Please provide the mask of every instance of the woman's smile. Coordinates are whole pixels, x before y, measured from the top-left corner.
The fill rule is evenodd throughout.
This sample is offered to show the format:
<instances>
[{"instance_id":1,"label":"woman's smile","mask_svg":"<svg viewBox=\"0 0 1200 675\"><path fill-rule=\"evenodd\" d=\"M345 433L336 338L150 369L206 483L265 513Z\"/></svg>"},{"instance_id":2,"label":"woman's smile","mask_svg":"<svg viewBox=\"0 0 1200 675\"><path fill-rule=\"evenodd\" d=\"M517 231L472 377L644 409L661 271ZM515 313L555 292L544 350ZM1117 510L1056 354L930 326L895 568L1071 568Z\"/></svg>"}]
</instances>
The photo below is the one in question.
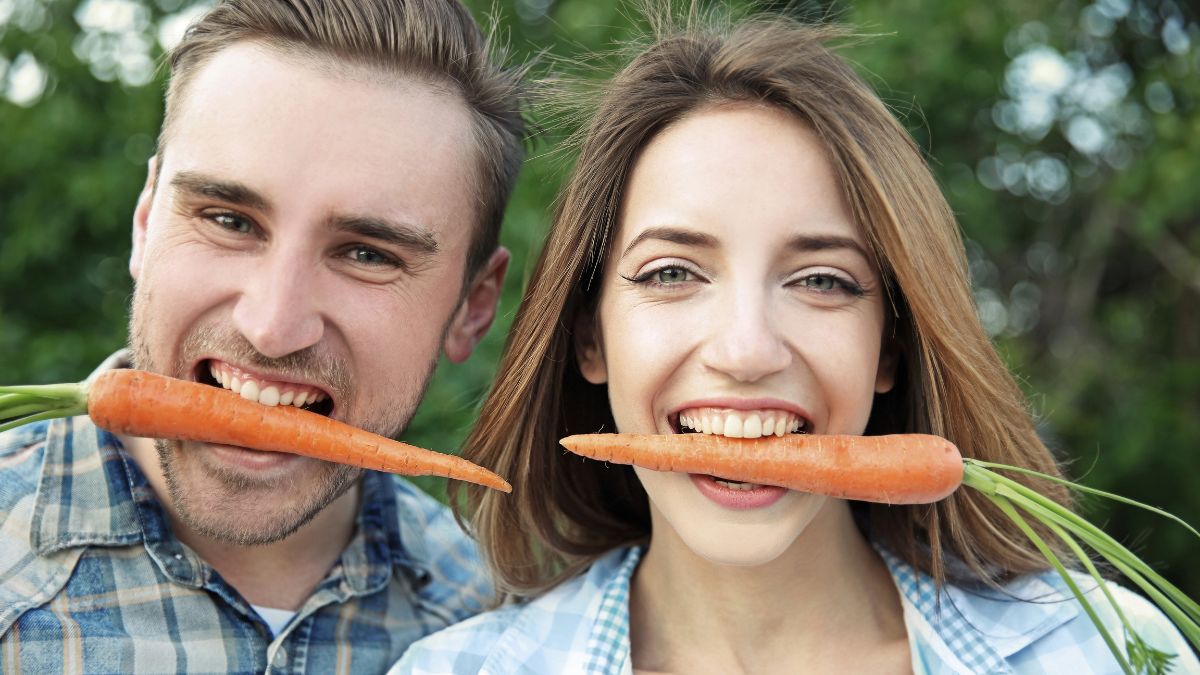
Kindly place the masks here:
<instances>
[{"instance_id":1,"label":"woman's smile","mask_svg":"<svg viewBox=\"0 0 1200 675\"><path fill-rule=\"evenodd\" d=\"M834 172L812 131L786 112L747 105L699 110L657 135L645 148L630 175L595 314L584 318L577 335L580 371L592 384L604 383L618 432L701 435L746 439L809 433L862 434L877 394L891 389L893 367L883 335L886 322L880 278L859 225L844 206ZM710 560L740 564L763 564L792 547L813 520L835 501L778 487L735 482L721 476L637 470L637 474L650 499L653 528L673 528L693 551Z\"/></svg>"}]
</instances>

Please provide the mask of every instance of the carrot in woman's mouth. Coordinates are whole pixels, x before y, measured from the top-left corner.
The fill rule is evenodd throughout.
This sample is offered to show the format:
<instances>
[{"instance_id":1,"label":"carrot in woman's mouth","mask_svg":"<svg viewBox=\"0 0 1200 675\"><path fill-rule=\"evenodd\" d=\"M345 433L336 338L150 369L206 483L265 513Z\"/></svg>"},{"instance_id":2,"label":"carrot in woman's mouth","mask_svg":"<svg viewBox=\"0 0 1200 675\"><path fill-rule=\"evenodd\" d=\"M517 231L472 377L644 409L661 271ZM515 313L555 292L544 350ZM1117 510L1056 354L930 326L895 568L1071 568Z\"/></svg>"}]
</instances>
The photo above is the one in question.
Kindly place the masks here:
<instances>
[{"instance_id":1,"label":"carrot in woman's mouth","mask_svg":"<svg viewBox=\"0 0 1200 675\"><path fill-rule=\"evenodd\" d=\"M0 387L0 431L35 421L86 414L100 427L120 435L206 442L237 446L255 450L292 453L322 460L408 476L437 475L511 492L511 485L495 474L461 458L408 445L293 406L267 406L225 389L136 370L120 369L105 372L87 383L56 385Z\"/></svg>"},{"instance_id":2,"label":"carrot in woman's mouth","mask_svg":"<svg viewBox=\"0 0 1200 675\"><path fill-rule=\"evenodd\" d=\"M867 436L789 434L784 436L747 439L697 434L660 435L598 434L569 436L559 442L571 452L597 460L636 465L647 469L709 475L726 480L776 486L839 498L894 504L930 503L941 500L955 491L963 481L964 463L960 452L952 443L940 437L918 434Z\"/></svg>"}]
</instances>

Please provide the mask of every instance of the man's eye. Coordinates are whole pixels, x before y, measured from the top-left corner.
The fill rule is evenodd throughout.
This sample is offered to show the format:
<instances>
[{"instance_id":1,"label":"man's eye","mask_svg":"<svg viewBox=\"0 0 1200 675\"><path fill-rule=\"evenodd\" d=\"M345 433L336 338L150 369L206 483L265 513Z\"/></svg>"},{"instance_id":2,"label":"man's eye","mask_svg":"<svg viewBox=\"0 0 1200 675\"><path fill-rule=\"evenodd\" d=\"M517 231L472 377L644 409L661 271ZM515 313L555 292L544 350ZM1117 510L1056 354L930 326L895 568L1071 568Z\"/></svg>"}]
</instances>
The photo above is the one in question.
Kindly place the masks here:
<instances>
[{"instance_id":1,"label":"man's eye","mask_svg":"<svg viewBox=\"0 0 1200 675\"><path fill-rule=\"evenodd\" d=\"M241 234L250 234L253 230L253 225L246 219L230 214L219 214L211 216L211 220L224 229Z\"/></svg>"},{"instance_id":2,"label":"man's eye","mask_svg":"<svg viewBox=\"0 0 1200 675\"><path fill-rule=\"evenodd\" d=\"M347 257L356 263L368 266L383 266L400 267L399 262L394 258L374 249L366 247L355 247L348 250Z\"/></svg>"}]
</instances>

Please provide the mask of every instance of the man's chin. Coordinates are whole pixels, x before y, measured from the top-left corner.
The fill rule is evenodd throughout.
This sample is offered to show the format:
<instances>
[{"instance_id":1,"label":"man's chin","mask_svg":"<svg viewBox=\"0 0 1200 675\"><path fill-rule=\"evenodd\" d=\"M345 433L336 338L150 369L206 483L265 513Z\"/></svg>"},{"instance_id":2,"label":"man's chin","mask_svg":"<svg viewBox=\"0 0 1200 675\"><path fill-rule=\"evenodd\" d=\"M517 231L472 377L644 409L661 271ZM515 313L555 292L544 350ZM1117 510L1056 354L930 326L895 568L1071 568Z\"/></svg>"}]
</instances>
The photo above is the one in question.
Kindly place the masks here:
<instances>
[{"instance_id":1,"label":"man's chin","mask_svg":"<svg viewBox=\"0 0 1200 675\"><path fill-rule=\"evenodd\" d=\"M227 446L198 443L169 444L165 453L160 449L163 471L174 510L185 526L207 537L238 545L264 545L283 540L312 520L317 514L346 491L361 473L360 469L317 461L285 453L268 453Z\"/></svg>"}]
</instances>

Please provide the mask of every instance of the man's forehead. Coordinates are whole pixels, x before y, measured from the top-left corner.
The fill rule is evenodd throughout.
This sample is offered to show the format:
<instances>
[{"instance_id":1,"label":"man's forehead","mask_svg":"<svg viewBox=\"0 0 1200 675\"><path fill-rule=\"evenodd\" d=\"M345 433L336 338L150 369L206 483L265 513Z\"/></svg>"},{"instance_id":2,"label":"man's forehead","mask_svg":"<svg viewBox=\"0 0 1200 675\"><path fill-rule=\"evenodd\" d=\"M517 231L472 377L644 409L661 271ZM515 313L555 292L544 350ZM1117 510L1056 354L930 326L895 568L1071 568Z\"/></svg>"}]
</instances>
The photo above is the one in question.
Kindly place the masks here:
<instances>
[{"instance_id":1,"label":"man's forehead","mask_svg":"<svg viewBox=\"0 0 1200 675\"><path fill-rule=\"evenodd\" d=\"M208 183L236 187L279 209L319 206L335 217L372 217L421 223L434 230L448 229L450 225L472 223L476 218L471 123L469 112L461 100L423 83L400 78L385 82L377 77L341 79L307 61L280 55L276 50L253 44L240 44L219 52L190 82L160 159L167 167L163 180L203 177Z\"/></svg>"}]
</instances>

